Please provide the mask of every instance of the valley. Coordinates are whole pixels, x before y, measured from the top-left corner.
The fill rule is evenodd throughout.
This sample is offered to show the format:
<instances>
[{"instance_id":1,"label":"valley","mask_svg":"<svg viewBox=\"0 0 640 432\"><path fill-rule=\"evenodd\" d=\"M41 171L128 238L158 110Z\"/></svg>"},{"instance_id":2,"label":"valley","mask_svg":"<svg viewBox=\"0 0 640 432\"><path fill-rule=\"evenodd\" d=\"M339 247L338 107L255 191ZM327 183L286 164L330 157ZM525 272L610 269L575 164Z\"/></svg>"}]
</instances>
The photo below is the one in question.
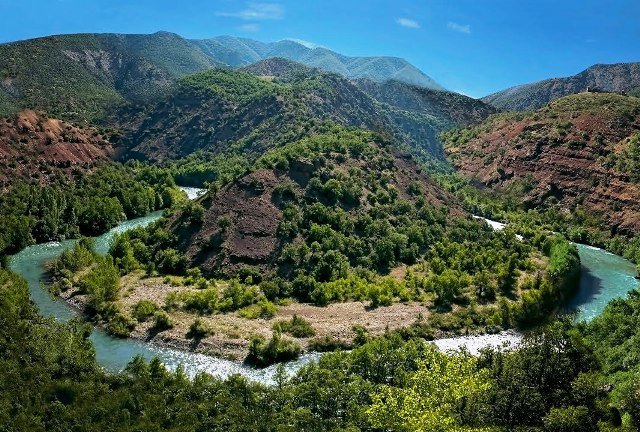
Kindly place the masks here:
<instances>
[{"instance_id":1,"label":"valley","mask_svg":"<svg viewBox=\"0 0 640 432\"><path fill-rule=\"evenodd\" d=\"M0 431L51 430L424 431L634 432L640 425L638 330L640 255L640 109L638 63L597 64L574 76L524 84L477 99L450 90L406 60L394 56L350 56L301 40L258 41L234 36L192 38L164 31L148 34L84 33L52 36L0 44L0 392ZM251 3L241 12L218 12L217 16L247 21L257 15L283 19L279 6ZM449 22L447 29L470 37L472 28ZM417 22L404 18L396 25L422 31Z\"/></svg>"}]
</instances>

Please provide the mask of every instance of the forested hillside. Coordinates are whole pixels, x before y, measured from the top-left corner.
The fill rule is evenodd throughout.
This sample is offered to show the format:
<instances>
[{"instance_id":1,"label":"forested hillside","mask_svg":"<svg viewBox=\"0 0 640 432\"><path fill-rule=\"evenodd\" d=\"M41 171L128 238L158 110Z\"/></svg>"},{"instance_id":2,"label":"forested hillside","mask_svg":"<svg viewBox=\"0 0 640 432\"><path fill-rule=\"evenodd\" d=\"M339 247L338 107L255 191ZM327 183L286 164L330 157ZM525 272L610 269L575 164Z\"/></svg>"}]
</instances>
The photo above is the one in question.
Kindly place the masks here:
<instances>
[{"instance_id":1,"label":"forested hillside","mask_svg":"<svg viewBox=\"0 0 640 432\"><path fill-rule=\"evenodd\" d=\"M531 230L526 239L518 240L512 232L499 233L465 213L455 198L441 189L410 157L376 134L334 126L317 135L269 151L249 166L212 183L203 199L175 207L165 221L144 230L136 230L117 238L112 247L113 263L96 258L85 260L91 250L79 248L54 265L54 291L84 304L92 317L117 336L134 336L218 354L240 356L261 364L297 356L301 348L327 350L348 346L360 330L378 336L387 326L431 337L442 334L530 327L551 317L578 285L580 261L576 249L562 238ZM121 280L111 278L109 295L90 286L102 271L124 275ZM293 332L298 341L279 339L282 332ZM329 308L338 303L347 305L339 310ZM366 324L354 318L359 314L366 317Z\"/></svg>"},{"instance_id":2,"label":"forested hillside","mask_svg":"<svg viewBox=\"0 0 640 432\"><path fill-rule=\"evenodd\" d=\"M157 103L137 109L120 112L117 116L124 136L122 143L131 149L130 154L138 158L161 160L184 156L201 149L220 153L232 150L256 154L314 133L328 122L368 129L395 137L402 145L429 161L441 161L444 155L437 136L440 131L485 118L495 110L482 103L466 97L443 92L422 93L417 89L404 85L408 93L417 92L421 104L407 109L403 106L395 106L376 94L372 97L361 90L359 86L339 76L301 67L296 63L279 63L276 78L266 64L257 65L251 70L261 75L257 76L245 72L216 69L183 78L176 89Z\"/></svg>"}]
</instances>

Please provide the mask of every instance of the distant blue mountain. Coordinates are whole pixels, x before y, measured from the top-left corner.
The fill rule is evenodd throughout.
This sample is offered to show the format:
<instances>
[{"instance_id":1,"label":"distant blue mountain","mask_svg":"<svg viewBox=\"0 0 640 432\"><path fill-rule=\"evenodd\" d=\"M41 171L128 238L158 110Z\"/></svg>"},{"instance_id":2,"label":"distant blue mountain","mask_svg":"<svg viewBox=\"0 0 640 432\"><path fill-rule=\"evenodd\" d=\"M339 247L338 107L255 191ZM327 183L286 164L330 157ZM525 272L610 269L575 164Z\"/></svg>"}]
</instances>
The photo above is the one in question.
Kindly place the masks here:
<instances>
[{"instance_id":1,"label":"distant blue mountain","mask_svg":"<svg viewBox=\"0 0 640 432\"><path fill-rule=\"evenodd\" d=\"M445 90L441 85L405 60L397 57L351 57L342 55L323 47L309 47L302 43L291 40L286 40L270 43L266 43L244 38L229 36L222 36L214 38L192 41L206 54L216 61L220 62L232 67L242 67L270 57L278 57L283 58L326 71L336 73L351 79L357 79L364 78L379 82L393 80L417 86L438 90Z\"/></svg>"}]
</instances>

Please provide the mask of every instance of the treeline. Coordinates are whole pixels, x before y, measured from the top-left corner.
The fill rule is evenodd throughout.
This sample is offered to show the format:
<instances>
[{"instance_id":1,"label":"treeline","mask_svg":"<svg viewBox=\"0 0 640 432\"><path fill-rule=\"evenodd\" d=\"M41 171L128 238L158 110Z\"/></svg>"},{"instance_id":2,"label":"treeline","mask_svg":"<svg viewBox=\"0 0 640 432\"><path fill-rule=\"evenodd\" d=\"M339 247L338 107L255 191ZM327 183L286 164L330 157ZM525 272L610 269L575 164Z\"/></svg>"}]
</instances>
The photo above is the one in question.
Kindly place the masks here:
<instances>
[{"instance_id":1,"label":"treeline","mask_svg":"<svg viewBox=\"0 0 640 432\"><path fill-rule=\"evenodd\" d=\"M318 363L304 367L292 380L278 373L275 386L254 385L237 376L224 381L202 374L188 380L183 371L167 372L157 360L148 363L137 357L122 374L108 375L96 365L87 327L75 322L64 324L40 317L29 301L27 284L16 276L0 270L0 368L0 431L102 430L136 431L141 430L197 431L202 430L305 431L447 431L454 430L481 431L636 431L640 420L637 374L640 362L637 352L639 295L635 293L630 300L614 302L593 324L575 328L566 321L557 322L527 336L519 350L503 352L487 350L476 358L463 354L442 355L421 338L404 339L397 333L371 340L360 339L353 351L327 354Z\"/></svg>"},{"instance_id":2,"label":"treeline","mask_svg":"<svg viewBox=\"0 0 640 432\"><path fill-rule=\"evenodd\" d=\"M30 244L68 238L76 238L82 235L93 236L100 234L112 228L125 219L142 216L152 211L170 206L181 196L171 175L159 170L152 171L133 164L123 165L115 163L97 168L91 173L78 173L74 179L60 178L47 187L27 184L18 184L5 193L0 195L0 218L3 222L3 228L0 232L0 256L15 253Z\"/></svg>"}]
</instances>

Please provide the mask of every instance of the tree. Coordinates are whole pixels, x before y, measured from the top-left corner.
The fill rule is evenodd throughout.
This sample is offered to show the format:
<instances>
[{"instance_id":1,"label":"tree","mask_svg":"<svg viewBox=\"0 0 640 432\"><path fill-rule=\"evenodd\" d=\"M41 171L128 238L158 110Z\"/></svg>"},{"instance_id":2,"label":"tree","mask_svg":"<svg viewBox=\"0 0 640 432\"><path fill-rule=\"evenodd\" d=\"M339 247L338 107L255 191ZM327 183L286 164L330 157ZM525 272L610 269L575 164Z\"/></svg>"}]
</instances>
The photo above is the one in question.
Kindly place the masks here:
<instances>
[{"instance_id":1,"label":"tree","mask_svg":"<svg viewBox=\"0 0 640 432\"><path fill-rule=\"evenodd\" d=\"M478 370L476 358L461 354L453 356L440 353L434 348L427 350L417 362L418 366L417 371L409 377L406 386L400 387L384 385L371 395L372 403L366 412L373 427L377 429L403 431L430 432L462 430L454 413L454 409L458 403L465 399L470 398L491 388L486 371Z\"/></svg>"}]
</instances>

